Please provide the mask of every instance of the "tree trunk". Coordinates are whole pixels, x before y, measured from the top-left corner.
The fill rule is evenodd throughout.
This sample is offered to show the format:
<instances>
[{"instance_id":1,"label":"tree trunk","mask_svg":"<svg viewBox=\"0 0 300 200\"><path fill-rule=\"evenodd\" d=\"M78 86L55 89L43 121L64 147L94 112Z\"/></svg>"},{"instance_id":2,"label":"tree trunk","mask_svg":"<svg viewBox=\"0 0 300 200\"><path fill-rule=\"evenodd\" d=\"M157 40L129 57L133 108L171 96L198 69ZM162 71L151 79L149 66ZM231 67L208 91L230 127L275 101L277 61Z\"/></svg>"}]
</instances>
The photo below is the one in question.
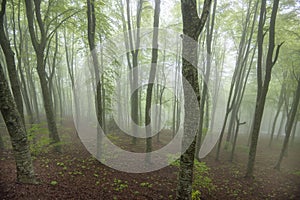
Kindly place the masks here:
<instances>
[{"instance_id":1,"label":"tree trunk","mask_svg":"<svg viewBox=\"0 0 300 200\"><path fill-rule=\"evenodd\" d=\"M41 15L40 5L42 1L34 0L34 11L33 9L32 0L26 0L26 14L28 22L29 31L32 43L36 54L37 66L37 70L41 86L44 106L46 115L49 132L50 138L52 141L52 143L56 143L55 148L56 152L61 152L61 147L59 144L60 140L57 129L54 113L52 101L47 80L47 73L45 69L45 56L44 54L47 42L49 38L45 29L45 25ZM40 40L38 40L38 35L34 25L34 12L35 10L35 15L37 19L39 30L40 36Z\"/></svg>"},{"instance_id":2,"label":"tree trunk","mask_svg":"<svg viewBox=\"0 0 300 200\"><path fill-rule=\"evenodd\" d=\"M198 103L199 105L200 96L198 78L198 72L196 67L198 58L197 45L198 37L202 31L210 11L211 0L205 0L201 17L200 19L198 15L197 10L196 0L181 0L181 7L183 23L183 41L182 58L182 75L192 87L197 97ZM193 137L193 120L197 120L197 116L193 116L193 112L195 108L193 108L193 100L190 95L188 91L186 91L186 84L183 79L184 106L185 110L184 113L185 117L184 124L184 132L182 144L183 149L187 143L192 139L192 143L187 149L180 157L180 165L179 178L178 182L177 189L176 199L180 200L187 199L187 200L192 198L192 187L193 171L196 139L191 137Z\"/></svg>"},{"instance_id":3,"label":"tree trunk","mask_svg":"<svg viewBox=\"0 0 300 200\"><path fill-rule=\"evenodd\" d=\"M30 64L29 55L24 54L26 55L23 57L23 61L26 75L27 79L27 84L29 89L32 105L33 111L35 114L35 123L40 123L40 113L38 103L38 95L36 91L36 86L35 88L34 80L33 71ZM29 52L28 42L28 38L24 38L25 46L25 51L28 52Z\"/></svg>"},{"instance_id":4,"label":"tree trunk","mask_svg":"<svg viewBox=\"0 0 300 200\"><path fill-rule=\"evenodd\" d=\"M234 154L236 146L237 139L239 130L239 127L244 124L246 124L246 122L240 123L240 120L238 116L236 116L236 127L237 125L235 132L233 142L232 149L230 157L230 162L233 162Z\"/></svg>"},{"instance_id":5,"label":"tree trunk","mask_svg":"<svg viewBox=\"0 0 300 200\"><path fill-rule=\"evenodd\" d=\"M276 140L279 140L280 135L281 135L284 124L285 120L286 122L286 116L287 114L284 109L282 112L282 114L279 127L277 133Z\"/></svg>"},{"instance_id":6,"label":"tree trunk","mask_svg":"<svg viewBox=\"0 0 300 200\"><path fill-rule=\"evenodd\" d=\"M13 96L15 100L17 107L23 122L24 123L23 103L22 98L20 84L14 58L14 53L10 45L10 41L8 37L5 32L4 23L4 17L6 6L6 0L3 0L1 5L0 18L0 44L2 48L3 52L5 56L7 68L11 86L12 88Z\"/></svg>"},{"instance_id":7,"label":"tree trunk","mask_svg":"<svg viewBox=\"0 0 300 200\"><path fill-rule=\"evenodd\" d=\"M43 53L38 53L37 51L37 70L39 78L41 85L43 99L44 105L47 121L49 132L49 136L53 143L58 143L61 141L60 140L57 129L55 118L52 101L51 98L46 77L46 73L43 67L44 63L43 58L44 58ZM56 145L55 147L56 151L60 152L61 151L60 146L61 145Z\"/></svg>"},{"instance_id":8,"label":"tree trunk","mask_svg":"<svg viewBox=\"0 0 300 200\"><path fill-rule=\"evenodd\" d=\"M26 131L20 115L18 111L15 103L12 96L2 68L1 63L0 64L0 109L3 117L10 136L14 154L16 164L17 174L17 181L21 183L37 183L36 181L33 167L30 153L29 144L28 144Z\"/></svg>"},{"instance_id":9,"label":"tree trunk","mask_svg":"<svg viewBox=\"0 0 300 200\"><path fill-rule=\"evenodd\" d=\"M295 145L294 144L294 143L296 132L298 122L296 117L294 124L292 133L291 146Z\"/></svg>"},{"instance_id":10,"label":"tree trunk","mask_svg":"<svg viewBox=\"0 0 300 200\"><path fill-rule=\"evenodd\" d=\"M273 139L276 126L276 123L282 107L283 103L283 98L285 91L285 84L282 84L281 88L280 95L278 102L277 111L275 115L272 127L270 140L269 143L269 147L271 147Z\"/></svg>"},{"instance_id":11,"label":"tree trunk","mask_svg":"<svg viewBox=\"0 0 300 200\"><path fill-rule=\"evenodd\" d=\"M275 46L275 24L276 18L279 2L279 0L274 0L270 22L269 33L269 38L268 51L266 61L265 71L264 75L264 79L262 79L262 62L263 50L264 28L266 9L266 0L262 0L261 7L257 40L258 40L258 52L257 75L257 92L256 105L253 123L253 127L251 139L251 143L249 153L248 163L247 166L246 177L251 178L253 177L253 173L255 161L258 140L264 109L267 93L269 88L269 84L271 79L271 75L272 69L276 62L278 57L280 48L282 44L279 45L276 50L276 54L273 61L273 57Z\"/></svg>"},{"instance_id":12,"label":"tree trunk","mask_svg":"<svg viewBox=\"0 0 300 200\"><path fill-rule=\"evenodd\" d=\"M286 133L285 137L281 151L278 161L274 168L278 170L280 170L280 166L284 155L288 148L289 139L291 134L295 118L295 117L297 113L300 97L300 78L298 81L297 90L296 90L293 102L290 113L288 117L288 118L285 131Z\"/></svg>"},{"instance_id":13,"label":"tree trunk","mask_svg":"<svg viewBox=\"0 0 300 200\"><path fill-rule=\"evenodd\" d=\"M94 4L95 4L94 0L87 0L87 4L88 10L87 14L88 20L88 39L90 51L92 55L93 64L96 82L96 96L95 103L97 115L97 119L99 124L97 126L97 158L99 159L101 158L102 150L102 131L103 123L102 106L101 83L98 58L96 53L95 44L95 35L96 21Z\"/></svg>"},{"instance_id":14,"label":"tree trunk","mask_svg":"<svg viewBox=\"0 0 300 200\"><path fill-rule=\"evenodd\" d=\"M151 114L150 110L152 101L152 96L153 86L156 74L157 63L158 57L158 37L159 31L158 29L159 25L160 5L160 0L155 0L154 20L153 27L152 49L152 56L150 65L151 65L149 78L148 83L146 98L145 115L146 137L147 135L146 142L146 153L147 151L146 158L145 158L147 163L151 163L151 156L150 152L152 151L152 143L151 130L152 132L151 123Z\"/></svg>"}]
</instances>

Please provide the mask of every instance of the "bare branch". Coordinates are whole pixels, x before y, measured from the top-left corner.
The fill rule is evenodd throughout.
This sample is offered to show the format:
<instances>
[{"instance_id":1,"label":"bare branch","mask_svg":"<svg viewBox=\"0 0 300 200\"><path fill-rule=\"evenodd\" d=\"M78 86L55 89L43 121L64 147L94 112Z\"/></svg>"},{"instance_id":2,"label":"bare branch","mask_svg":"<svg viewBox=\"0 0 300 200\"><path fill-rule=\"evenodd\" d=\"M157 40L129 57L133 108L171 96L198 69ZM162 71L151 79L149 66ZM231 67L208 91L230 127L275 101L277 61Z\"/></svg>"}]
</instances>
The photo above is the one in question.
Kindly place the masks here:
<instances>
[{"instance_id":1,"label":"bare branch","mask_svg":"<svg viewBox=\"0 0 300 200\"><path fill-rule=\"evenodd\" d=\"M212 1L213 0L205 0L204 3L202 12L198 26L197 30L196 31L196 35L199 35L202 31L204 27L207 20L209 14Z\"/></svg>"},{"instance_id":2,"label":"bare branch","mask_svg":"<svg viewBox=\"0 0 300 200\"><path fill-rule=\"evenodd\" d=\"M275 57L273 62L272 63L272 68L274 66L278 58L280 49L281 47L284 43L283 41L282 43L277 46Z\"/></svg>"},{"instance_id":3,"label":"bare branch","mask_svg":"<svg viewBox=\"0 0 300 200\"><path fill-rule=\"evenodd\" d=\"M81 11L82 10L79 10L75 12L69 16L65 18L51 31L47 37L48 40L51 36L52 38L52 36L62 24L70 18L72 17Z\"/></svg>"}]
</instances>

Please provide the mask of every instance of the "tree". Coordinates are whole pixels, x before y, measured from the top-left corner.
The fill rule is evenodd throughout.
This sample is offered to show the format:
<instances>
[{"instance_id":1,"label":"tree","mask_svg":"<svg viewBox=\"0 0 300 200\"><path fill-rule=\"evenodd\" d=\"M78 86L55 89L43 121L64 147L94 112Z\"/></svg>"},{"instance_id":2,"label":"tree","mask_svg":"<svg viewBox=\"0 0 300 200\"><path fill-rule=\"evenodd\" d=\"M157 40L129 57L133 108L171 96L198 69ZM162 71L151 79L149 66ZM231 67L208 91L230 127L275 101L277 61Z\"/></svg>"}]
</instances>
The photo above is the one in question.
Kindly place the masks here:
<instances>
[{"instance_id":1,"label":"tree","mask_svg":"<svg viewBox=\"0 0 300 200\"><path fill-rule=\"evenodd\" d=\"M283 74L284 79L282 84L281 87L280 94L277 106L277 110L275 115L272 127L270 140L269 143L269 147L271 147L275 131L276 123L279 115L281 111L282 106L284 102L284 96L286 93L286 86L285 81L286 73ZM283 119L283 116L282 117Z\"/></svg>"},{"instance_id":2,"label":"tree","mask_svg":"<svg viewBox=\"0 0 300 200\"><path fill-rule=\"evenodd\" d=\"M183 24L183 28L182 55L183 55L182 62L182 72L183 76L192 87L194 91L197 96L199 105L200 96L198 78L198 72L196 68L198 59L197 46L190 40L198 41L199 36L202 31L209 14L211 4L212 0L205 0L204 3L202 13L200 19L198 15L196 0L181 0L181 7ZM192 185L193 171L195 151L195 145L196 141L195 138L191 138L193 134L191 127L193 126L189 120L184 120L184 134L182 144L182 146L186 145L186 141L193 139L191 144L184 153L180 156L180 165L179 178L178 182L177 189L176 199L191 199L192 191ZM183 85L184 101L184 106L185 110L184 113L185 119L191 119L196 117L191 115L193 109L196 109L191 106L193 104L192 99L189 94L185 89L186 85Z\"/></svg>"},{"instance_id":3,"label":"tree","mask_svg":"<svg viewBox=\"0 0 300 200\"><path fill-rule=\"evenodd\" d=\"M102 106L102 96L101 94L102 90L99 67L99 63L96 50L95 47L96 22L95 11L95 6L94 8L95 1L93 0L87 0L87 5L88 11L87 9L88 27L88 38L89 48L92 55L93 66L94 68L95 78L97 82L96 91L96 102L95 100L96 112L97 118L99 125L97 125L97 158L101 157L102 146L102 142L101 129L103 125Z\"/></svg>"},{"instance_id":4,"label":"tree","mask_svg":"<svg viewBox=\"0 0 300 200\"><path fill-rule=\"evenodd\" d=\"M256 154L257 145L260 128L267 95L271 78L272 70L278 58L280 48L283 43L277 46L276 52L273 60L275 45L275 25L278 8L279 0L274 0L271 16L269 28L269 39L267 55L264 69L262 66L263 64L263 52L264 30L264 26L266 19L266 0L262 0L261 5L260 16L259 21L257 38L258 46L257 71L257 92L255 112L254 117L252 130L251 137L251 142L250 146L248 162L247 166L246 177L250 178L253 177L253 172ZM262 77L264 73L264 78Z\"/></svg>"},{"instance_id":5,"label":"tree","mask_svg":"<svg viewBox=\"0 0 300 200\"><path fill-rule=\"evenodd\" d=\"M21 183L37 183L35 176L31 157L30 152L29 144L27 138L26 130L21 117L19 113L14 100L10 92L10 90L3 71L1 63L0 64L0 110L4 119L7 128L9 133L13 149L16 164L17 174L17 181ZM5 1L3 1L2 6L1 15L5 8Z\"/></svg>"},{"instance_id":6,"label":"tree","mask_svg":"<svg viewBox=\"0 0 300 200\"><path fill-rule=\"evenodd\" d=\"M294 96L292 105L289 113L287 122L285 130L285 137L282 148L280 154L279 158L274 168L278 170L280 169L280 167L283 157L286 152L288 148L289 140L293 127L294 122L297 112L300 99L300 78L298 78L297 81L297 88Z\"/></svg>"},{"instance_id":7,"label":"tree","mask_svg":"<svg viewBox=\"0 0 300 200\"><path fill-rule=\"evenodd\" d=\"M46 63L45 60L45 51L48 43L50 46L49 41L51 37L51 40L56 30L56 29L49 33L49 24L47 25L42 17L41 12L41 0L34 0L34 8L32 4L32 0L26 0L26 13L31 41L34 48L36 54L37 70L41 86L43 98L49 132L49 136L53 143L59 143L60 139L58 134L54 111L48 83L47 78L47 73L45 67ZM35 15L38 25L38 31L37 28L34 21L34 17ZM56 151L60 151L59 145L56 145ZM51 4L49 1L48 12L50 8Z\"/></svg>"},{"instance_id":8,"label":"tree","mask_svg":"<svg viewBox=\"0 0 300 200\"><path fill-rule=\"evenodd\" d=\"M208 21L206 25L206 50L207 54L206 63L206 67L204 77L202 83L203 84L202 89L202 93L200 103L200 115L199 128L197 136L196 147L196 155L198 156L200 151L201 143L203 132L204 115L205 103L208 107L208 100L207 102L208 94L208 83L210 75L212 58L212 43L214 28L215 20L215 16L217 4L217 0L215 0L214 3L211 22L210 21L210 16L208 16ZM206 113L208 114L210 109L206 109ZM205 127L208 128L208 127L209 126ZM208 116L207 119L208 121Z\"/></svg>"},{"instance_id":9,"label":"tree","mask_svg":"<svg viewBox=\"0 0 300 200\"><path fill-rule=\"evenodd\" d=\"M151 65L149 78L146 97L145 116L145 123L147 136L146 143L146 151L149 154L146 154L146 160L148 162L152 161L151 160L150 154L148 152L152 152L152 144L151 129L151 113L150 111L152 99L153 84L155 79L158 56L158 37L159 31L158 29L159 25L160 5L160 0L155 0L154 19L153 25L154 31L153 29L152 48L152 52Z\"/></svg>"},{"instance_id":10,"label":"tree","mask_svg":"<svg viewBox=\"0 0 300 200\"><path fill-rule=\"evenodd\" d=\"M5 56L8 72L11 85L13 94L17 107L18 110L24 122L23 104L22 99L20 84L17 71L14 57L14 53L10 45L10 41L8 37L5 32L4 23L4 18L6 6L6 0L3 0L1 5L0 22L0 44L2 49Z\"/></svg>"},{"instance_id":11,"label":"tree","mask_svg":"<svg viewBox=\"0 0 300 200\"><path fill-rule=\"evenodd\" d=\"M129 54L127 54L128 65L130 70L131 70L131 79L130 81L131 85L131 89L133 89L131 99L131 117L133 121L132 125L132 130L134 135L138 134L137 133L136 125L134 124L139 124L139 102L139 98L137 89L138 79L138 59L140 43L140 33L141 19L144 0L139 0L137 5L136 24L136 30L137 28L135 35L133 35L132 24L130 10L130 0L126 0L127 20L128 39L126 37L125 41L129 47L132 59L131 63L130 61ZM134 145L135 143L136 145L136 137L133 137L132 141Z\"/></svg>"},{"instance_id":12,"label":"tree","mask_svg":"<svg viewBox=\"0 0 300 200\"><path fill-rule=\"evenodd\" d=\"M233 134L232 134L234 127L236 121L242 100L243 100L244 93L252 63L256 48L256 44L253 49L253 55L250 59L251 63L249 64L248 71L247 69L252 43L252 39L254 31L255 22L257 13L258 1L255 4L254 8L250 8L252 7L252 1L249 1L246 15L246 19L243 25L242 30L242 35L240 39L237 58L233 76L231 81L230 90L227 102L226 111L224 121L219 140L217 147L216 160L219 160L221 145L228 119L231 112L230 121L228 128L227 142L225 148L227 148L229 142ZM253 20L251 20L251 13L254 12L253 16ZM250 29L249 34L248 29Z\"/></svg>"}]
</instances>

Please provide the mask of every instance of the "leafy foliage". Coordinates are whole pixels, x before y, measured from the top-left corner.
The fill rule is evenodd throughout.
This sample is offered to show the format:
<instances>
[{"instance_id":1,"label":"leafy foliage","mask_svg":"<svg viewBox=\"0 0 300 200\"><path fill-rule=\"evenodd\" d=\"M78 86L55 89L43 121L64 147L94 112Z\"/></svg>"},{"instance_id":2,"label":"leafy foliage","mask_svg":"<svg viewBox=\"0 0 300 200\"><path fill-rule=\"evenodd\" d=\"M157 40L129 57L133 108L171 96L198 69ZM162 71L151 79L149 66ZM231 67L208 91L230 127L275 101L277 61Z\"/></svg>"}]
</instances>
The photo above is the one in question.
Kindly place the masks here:
<instances>
[{"instance_id":1,"label":"leafy foliage","mask_svg":"<svg viewBox=\"0 0 300 200\"><path fill-rule=\"evenodd\" d=\"M210 169L206 164L205 162L200 162L196 160L194 162L194 177L193 186L192 199L198 200L199 199L200 199L201 194L200 190L206 190L210 193L214 191L215 189L215 185L214 185L209 173ZM171 166L179 167L180 165L180 160L178 159L170 163ZM172 156L169 156L169 161L172 160Z\"/></svg>"},{"instance_id":2,"label":"leafy foliage","mask_svg":"<svg viewBox=\"0 0 300 200\"><path fill-rule=\"evenodd\" d=\"M41 154L42 153L47 153L49 150L50 139L48 136L48 129L43 127L45 125L43 124L33 124L31 128L28 129L28 140L30 144L30 150L32 154L32 155L37 156Z\"/></svg>"}]
</instances>

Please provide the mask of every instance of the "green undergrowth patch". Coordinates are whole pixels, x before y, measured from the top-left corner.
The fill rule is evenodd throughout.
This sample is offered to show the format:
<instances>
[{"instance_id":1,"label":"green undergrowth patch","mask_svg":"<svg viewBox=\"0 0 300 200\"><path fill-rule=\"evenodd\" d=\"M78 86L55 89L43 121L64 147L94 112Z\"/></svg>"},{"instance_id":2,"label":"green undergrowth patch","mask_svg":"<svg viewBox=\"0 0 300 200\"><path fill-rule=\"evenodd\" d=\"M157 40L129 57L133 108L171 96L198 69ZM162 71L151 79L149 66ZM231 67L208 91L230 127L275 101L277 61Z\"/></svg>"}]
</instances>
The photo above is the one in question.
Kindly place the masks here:
<instances>
[{"instance_id":1,"label":"green undergrowth patch","mask_svg":"<svg viewBox=\"0 0 300 200\"><path fill-rule=\"evenodd\" d=\"M196 160L194 162L194 175L193 186L192 199L195 200L200 200L201 195L202 195L201 191L206 191L209 193L211 193L216 190L216 186L214 185L212 180L210 177L210 169L206 164L205 162L200 162ZM169 162L171 166L180 167L180 160L178 159L172 162ZM170 161L174 160L172 156L169 156L168 160Z\"/></svg>"},{"instance_id":2,"label":"green undergrowth patch","mask_svg":"<svg viewBox=\"0 0 300 200\"><path fill-rule=\"evenodd\" d=\"M300 176L300 170L296 170L298 171L294 171L292 174L299 176Z\"/></svg>"},{"instance_id":3,"label":"green undergrowth patch","mask_svg":"<svg viewBox=\"0 0 300 200\"><path fill-rule=\"evenodd\" d=\"M122 191L126 188L128 188L128 183L129 182L118 179L115 178L113 183L112 185L114 188L114 190L120 192L118 191Z\"/></svg>"}]
</instances>

